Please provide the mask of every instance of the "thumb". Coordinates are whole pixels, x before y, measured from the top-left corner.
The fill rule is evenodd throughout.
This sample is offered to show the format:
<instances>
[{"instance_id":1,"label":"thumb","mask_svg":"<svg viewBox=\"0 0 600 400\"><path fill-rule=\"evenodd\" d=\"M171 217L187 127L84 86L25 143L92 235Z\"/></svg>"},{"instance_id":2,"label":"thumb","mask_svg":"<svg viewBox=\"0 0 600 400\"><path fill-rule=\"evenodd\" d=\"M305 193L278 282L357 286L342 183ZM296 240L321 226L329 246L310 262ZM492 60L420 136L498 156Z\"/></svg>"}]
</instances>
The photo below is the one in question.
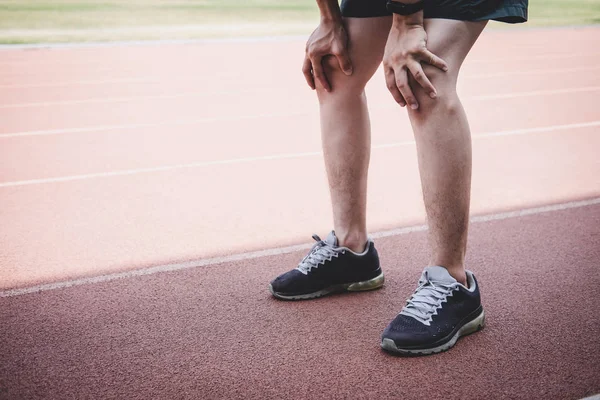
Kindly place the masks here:
<instances>
[{"instance_id":1,"label":"thumb","mask_svg":"<svg viewBox=\"0 0 600 400\"><path fill-rule=\"evenodd\" d=\"M338 60L340 66L343 72L347 75L352 75L353 71L353 67L350 59L348 55L347 56L346 52L336 56Z\"/></svg>"}]
</instances>

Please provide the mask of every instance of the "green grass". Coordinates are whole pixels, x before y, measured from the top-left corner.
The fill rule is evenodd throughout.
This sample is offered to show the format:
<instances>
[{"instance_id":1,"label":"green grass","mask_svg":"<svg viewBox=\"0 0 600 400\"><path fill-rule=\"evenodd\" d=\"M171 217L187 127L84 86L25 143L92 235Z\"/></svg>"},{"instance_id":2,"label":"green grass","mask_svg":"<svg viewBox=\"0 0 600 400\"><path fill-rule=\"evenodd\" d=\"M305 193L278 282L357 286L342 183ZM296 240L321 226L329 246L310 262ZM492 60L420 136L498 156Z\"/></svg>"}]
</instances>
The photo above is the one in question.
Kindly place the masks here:
<instances>
[{"instance_id":1,"label":"green grass","mask_svg":"<svg viewBox=\"0 0 600 400\"><path fill-rule=\"evenodd\" d=\"M582 25L596 24L600 23L600 0L534 0L530 2L530 19L531 25L540 26Z\"/></svg>"},{"instance_id":2,"label":"green grass","mask_svg":"<svg viewBox=\"0 0 600 400\"><path fill-rule=\"evenodd\" d=\"M526 24L522 24L523 27L537 27L560 26L585 25L600 24L600 0L529 0L529 20ZM493 23L492 27L510 27L510 25L505 24Z\"/></svg>"},{"instance_id":3,"label":"green grass","mask_svg":"<svg viewBox=\"0 0 600 400\"><path fill-rule=\"evenodd\" d=\"M237 1L215 0L0 0L0 43L21 43L114 40L170 39L287 34L307 34L318 21L318 11L314 0L247 0ZM530 0L530 22L524 26L556 26L600 23L600 0Z\"/></svg>"}]
</instances>

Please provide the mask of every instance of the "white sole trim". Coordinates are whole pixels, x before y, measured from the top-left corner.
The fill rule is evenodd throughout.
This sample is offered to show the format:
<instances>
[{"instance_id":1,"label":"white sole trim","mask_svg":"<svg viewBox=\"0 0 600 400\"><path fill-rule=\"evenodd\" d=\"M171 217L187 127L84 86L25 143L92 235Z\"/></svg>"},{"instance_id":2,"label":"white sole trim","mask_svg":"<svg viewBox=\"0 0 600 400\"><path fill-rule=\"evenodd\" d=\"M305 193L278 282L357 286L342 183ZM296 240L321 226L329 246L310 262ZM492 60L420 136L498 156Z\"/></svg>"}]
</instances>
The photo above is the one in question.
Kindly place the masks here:
<instances>
[{"instance_id":1,"label":"white sole trim","mask_svg":"<svg viewBox=\"0 0 600 400\"><path fill-rule=\"evenodd\" d=\"M424 349L406 349L398 348L392 339L385 338L382 340L381 347L386 350L397 354L406 355L428 355L442 352L448 350L454 346L460 337L465 336L483 329L485 325L485 313L482 309L480 315L460 328L452 338L447 342L441 345L432 348Z\"/></svg>"},{"instance_id":2,"label":"white sole trim","mask_svg":"<svg viewBox=\"0 0 600 400\"><path fill-rule=\"evenodd\" d=\"M271 284L269 284L269 290L274 297L285 300L304 300L313 299L336 293L349 292L357 292L375 290L380 288L383 286L385 278L383 272L378 275L378 276L366 281L345 284L335 285L312 293L289 296L275 292Z\"/></svg>"}]
</instances>

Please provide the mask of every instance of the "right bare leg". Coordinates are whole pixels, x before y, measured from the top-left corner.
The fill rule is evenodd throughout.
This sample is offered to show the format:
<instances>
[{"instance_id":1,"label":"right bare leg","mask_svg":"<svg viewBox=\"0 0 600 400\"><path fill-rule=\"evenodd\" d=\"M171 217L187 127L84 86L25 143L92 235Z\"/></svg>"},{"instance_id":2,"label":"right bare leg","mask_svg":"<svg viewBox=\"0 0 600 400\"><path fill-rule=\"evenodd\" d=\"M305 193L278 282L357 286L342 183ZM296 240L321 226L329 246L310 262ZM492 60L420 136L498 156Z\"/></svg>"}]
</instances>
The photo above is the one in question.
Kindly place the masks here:
<instances>
[{"instance_id":1,"label":"right bare leg","mask_svg":"<svg viewBox=\"0 0 600 400\"><path fill-rule=\"evenodd\" d=\"M320 116L323 148L333 210L334 228L340 246L345 246L357 252L363 252L367 239L366 216L367 181L370 152L370 124L366 98L364 91L365 85L375 72L382 60L385 45L391 24L391 17L378 17L374 18L345 18L344 22L349 39L349 53L353 67L352 75L348 76L343 73L335 57L327 57L323 62L325 71L333 91L327 92L318 82L316 87L320 105Z\"/></svg>"}]
</instances>

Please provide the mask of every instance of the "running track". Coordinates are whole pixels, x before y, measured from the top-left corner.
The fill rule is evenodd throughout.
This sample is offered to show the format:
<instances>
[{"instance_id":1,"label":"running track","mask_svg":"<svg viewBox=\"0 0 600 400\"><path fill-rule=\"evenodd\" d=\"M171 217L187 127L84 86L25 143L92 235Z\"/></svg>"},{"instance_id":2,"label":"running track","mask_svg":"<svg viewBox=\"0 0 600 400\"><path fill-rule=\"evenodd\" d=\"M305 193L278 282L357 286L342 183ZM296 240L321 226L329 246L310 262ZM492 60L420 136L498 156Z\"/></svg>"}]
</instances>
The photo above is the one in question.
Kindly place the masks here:
<instances>
[{"instance_id":1,"label":"running track","mask_svg":"<svg viewBox=\"0 0 600 400\"><path fill-rule=\"evenodd\" d=\"M485 32L463 67L460 90L473 129L474 173L469 263L481 282L489 323L483 332L460 341L454 350L438 356L415 359L393 358L379 351L379 335L410 293L426 260L424 222L414 144L404 110L396 110L379 71L367 89L372 112L373 148L369 195L369 226L377 240L387 278L381 291L296 303L271 300L265 287L271 278L295 265L305 251L311 232L325 233L332 227L320 147L317 104L300 73L303 40L292 40L22 50L0 49L0 398L212 398L478 398L575 399L600 392L600 274L600 50L600 27L570 29Z\"/></svg>"}]
</instances>

